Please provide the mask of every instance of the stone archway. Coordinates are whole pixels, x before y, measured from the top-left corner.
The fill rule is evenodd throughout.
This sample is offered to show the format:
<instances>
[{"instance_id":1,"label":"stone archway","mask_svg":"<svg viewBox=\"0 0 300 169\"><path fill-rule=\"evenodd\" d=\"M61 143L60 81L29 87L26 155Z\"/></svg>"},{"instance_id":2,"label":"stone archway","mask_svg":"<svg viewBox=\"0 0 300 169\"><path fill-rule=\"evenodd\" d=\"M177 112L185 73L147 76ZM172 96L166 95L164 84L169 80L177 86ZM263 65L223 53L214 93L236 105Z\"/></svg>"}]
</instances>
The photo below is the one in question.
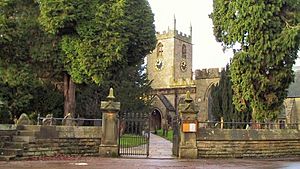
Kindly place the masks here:
<instances>
[{"instance_id":1,"label":"stone archway","mask_svg":"<svg viewBox=\"0 0 300 169\"><path fill-rule=\"evenodd\" d=\"M157 129L161 129L161 125L162 121L161 111L159 109L155 108L151 113L150 118L150 131L154 131L154 133Z\"/></svg>"}]
</instances>

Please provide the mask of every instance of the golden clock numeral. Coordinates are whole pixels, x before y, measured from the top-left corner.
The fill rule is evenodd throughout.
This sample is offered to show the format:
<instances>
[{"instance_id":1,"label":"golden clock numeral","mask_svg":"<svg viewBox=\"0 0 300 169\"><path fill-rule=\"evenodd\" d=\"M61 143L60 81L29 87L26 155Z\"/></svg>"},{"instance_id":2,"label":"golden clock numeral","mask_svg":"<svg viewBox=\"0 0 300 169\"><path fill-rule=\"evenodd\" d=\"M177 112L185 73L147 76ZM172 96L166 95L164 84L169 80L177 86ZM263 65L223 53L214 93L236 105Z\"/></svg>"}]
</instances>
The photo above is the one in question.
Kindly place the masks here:
<instances>
[{"instance_id":1,"label":"golden clock numeral","mask_svg":"<svg viewBox=\"0 0 300 169\"><path fill-rule=\"evenodd\" d=\"M181 70L184 71L186 70L187 66L186 62L184 61L182 61L180 65Z\"/></svg>"}]
</instances>

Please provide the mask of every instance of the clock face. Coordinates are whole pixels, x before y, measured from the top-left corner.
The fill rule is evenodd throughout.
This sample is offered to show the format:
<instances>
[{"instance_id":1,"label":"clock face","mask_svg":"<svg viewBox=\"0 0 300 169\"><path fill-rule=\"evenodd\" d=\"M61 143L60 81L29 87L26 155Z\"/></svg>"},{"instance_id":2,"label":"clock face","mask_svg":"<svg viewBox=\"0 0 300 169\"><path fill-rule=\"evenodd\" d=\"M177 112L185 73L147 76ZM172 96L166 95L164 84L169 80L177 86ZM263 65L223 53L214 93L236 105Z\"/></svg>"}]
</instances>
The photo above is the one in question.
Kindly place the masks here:
<instances>
[{"instance_id":1,"label":"clock face","mask_svg":"<svg viewBox=\"0 0 300 169\"><path fill-rule=\"evenodd\" d=\"M187 65L185 61L181 61L180 66L181 71L186 71L187 67Z\"/></svg>"},{"instance_id":2,"label":"clock face","mask_svg":"<svg viewBox=\"0 0 300 169\"><path fill-rule=\"evenodd\" d=\"M157 59L155 65L155 66L157 70L161 70L163 67L163 61L161 59Z\"/></svg>"}]
</instances>

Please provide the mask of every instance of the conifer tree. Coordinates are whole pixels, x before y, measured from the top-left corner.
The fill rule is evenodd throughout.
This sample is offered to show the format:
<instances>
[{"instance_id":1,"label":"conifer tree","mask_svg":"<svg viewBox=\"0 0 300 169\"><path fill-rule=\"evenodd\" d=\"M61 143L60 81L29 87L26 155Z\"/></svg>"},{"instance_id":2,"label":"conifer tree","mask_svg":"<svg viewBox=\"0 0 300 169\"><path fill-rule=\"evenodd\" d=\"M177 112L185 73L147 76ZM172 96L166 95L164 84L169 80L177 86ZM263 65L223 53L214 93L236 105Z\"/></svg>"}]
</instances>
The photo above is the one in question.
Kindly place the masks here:
<instances>
[{"instance_id":1,"label":"conifer tree","mask_svg":"<svg viewBox=\"0 0 300 169\"><path fill-rule=\"evenodd\" d=\"M51 0L40 0L40 8L41 10L40 21L46 31L60 37L61 51L63 58L63 62L65 70L65 91L66 100L70 102L65 109L65 113L74 112L75 108L75 84L72 82L81 83L95 83L99 85L104 82L111 79L115 74L129 66L136 66L150 51L154 49L156 40L155 38L154 19L149 3L145 0L114 0L104 1L92 0L87 2L80 0L65 0L61 1Z\"/></svg>"},{"instance_id":2,"label":"conifer tree","mask_svg":"<svg viewBox=\"0 0 300 169\"><path fill-rule=\"evenodd\" d=\"M254 0L234 0L230 1L224 0L214 0L212 18L214 26L214 34L218 42L222 43L224 49L235 47L234 52L235 52L230 69L232 81L233 95L233 101L238 111L246 111L248 103L252 111L252 117L257 121L268 121L276 119L284 100L287 95L287 89L294 77L292 67L295 62L299 48L300 36L300 0L280 0L276 1Z\"/></svg>"},{"instance_id":3,"label":"conifer tree","mask_svg":"<svg viewBox=\"0 0 300 169\"><path fill-rule=\"evenodd\" d=\"M46 79L50 79L57 76L56 75L60 70L61 65L60 64L56 38L47 34L41 29L38 21L39 11L38 3L33 0L12 0L8 1L1 1L0 4L0 99L3 104L0 113L6 115L4 120L6 123L11 122L13 118L17 118L22 113L31 113L37 111L46 112L57 108L56 102L51 102L53 105L33 105L38 99L33 97L45 96L53 92L49 98L39 98L39 101L43 100L46 102L51 99L56 100L60 100L56 97L51 97L54 96L59 96L59 92L50 90L53 90L53 86L46 86L48 83ZM39 95L38 92L43 93L44 91L44 95Z\"/></svg>"},{"instance_id":4,"label":"conifer tree","mask_svg":"<svg viewBox=\"0 0 300 169\"><path fill-rule=\"evenodd\" d=\"M233 103L233 93L231 80L230 73L229 65L227 65L226 68L221 71L221 73L220 80L218 84L212 87L211 98L212 96L212 102L211 107L212 113L216 121L221 121L221 117L223 118L224 122L232 122L232 124L226 124L225 127L236 127L238 126L243 127L243 125L237 125L233 123L236 122L250 122L251 118L251 113L248 108L246 110L242 112L238 112L235 108L234 104Z\"/></svg>"}]
</instances>

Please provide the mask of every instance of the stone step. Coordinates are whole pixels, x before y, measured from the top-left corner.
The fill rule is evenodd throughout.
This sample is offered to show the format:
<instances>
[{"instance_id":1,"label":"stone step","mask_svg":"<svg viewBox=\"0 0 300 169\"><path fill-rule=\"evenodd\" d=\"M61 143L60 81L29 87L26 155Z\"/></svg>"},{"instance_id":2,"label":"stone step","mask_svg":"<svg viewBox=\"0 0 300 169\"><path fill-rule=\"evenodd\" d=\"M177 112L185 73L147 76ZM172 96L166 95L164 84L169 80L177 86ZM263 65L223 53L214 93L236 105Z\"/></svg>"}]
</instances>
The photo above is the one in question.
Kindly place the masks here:
<instances>
[{"instance_id":1,"label":"stone step","mask_svg":"<svg viewBox=\"0 0 300 169\"><path fill-rule=\"evenodd\" d=\"M13 136L13 137L12 141L15 142L28 142L26 143L34 142L35 141L35 137L31 136Z\"/></svg>"},{"instance_id":2,"label":"stone step","mask_svg":"<svg viewBox=\"0 0 300 169\"><path fill-rule=\"evenodd\" d=\"M0 142L10 141L11 139L11 137L9 136L0 136Z\"/></svg>"},{"instance_id":3,"label":"stone step","mask_svg":"<svg viewBox=\"0 0 300 169\"><path fill-rule=\"evenodd\" d=\"M7 156L3 155L0 155L0 161L7 161L15 159L17 157L14 155Z\"/></svg>"},{"instance_id":4,"label":"stone step","mask_svg":"<svg viewBox=\"0 0 300 169\"><path fill-rule=\"evenodd\" d=\"M19 125L15 128L17 128L17 130L26 130L35 131L39 131L41 127L40 125Z\"/></svg>"},{"instance_id":5,"label":"stone step","mask_svg":"<svg viewBox=\"0 0 300 169\"><path fill-rule=\"evenodd\" d=\"M9 156L22 156L23 152L23 149L8 148L0 148L0 155Z\"/></svg>"},{"instance_id":6,"label":"stone step","mask_svg":"<svg viewBox=\"0 0 300 169\"><path fill-rule=\"evenodd\" d=\"M28 149L29 143L27 142L5 142L4 144L4 148L11 148L24 149Z\"/></svg>"},{"instance_id":7,"label":"stone step","mask_svg":"<svg viewBox=\"0 0 300 169\"><path fill-rule=\"evenodd\" d=\"M17 135L20 136L34 136L35 137L36 136L38 132L34 130L18 130L18 131Z\"/></svg>"}]
</instances>

